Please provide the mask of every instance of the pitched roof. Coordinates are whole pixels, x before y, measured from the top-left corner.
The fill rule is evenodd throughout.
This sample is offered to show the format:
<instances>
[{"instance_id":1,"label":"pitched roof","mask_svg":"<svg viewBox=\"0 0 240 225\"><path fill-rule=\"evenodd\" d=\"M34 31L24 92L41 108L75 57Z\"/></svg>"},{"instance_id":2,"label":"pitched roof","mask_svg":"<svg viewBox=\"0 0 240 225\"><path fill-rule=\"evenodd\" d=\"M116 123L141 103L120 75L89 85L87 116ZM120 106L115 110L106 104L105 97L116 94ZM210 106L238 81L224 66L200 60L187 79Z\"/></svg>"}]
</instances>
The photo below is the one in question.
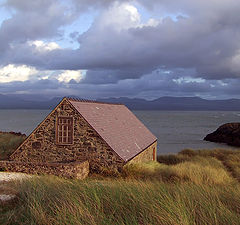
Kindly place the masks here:
<instances>
[{"instance_id":1,"label":"pitched roof","mask_svg":"<svg viewBox=\"0 0 240 225\"><path fill-rule=\"evenodd\" d=\"M139 121L135 115L125 106L121 104L102 103L100 102L71 99L67 99L73 106L106 142L125 162L131 159L158 139L145 127L143 123Z\"/></svg>"}]
</instances>

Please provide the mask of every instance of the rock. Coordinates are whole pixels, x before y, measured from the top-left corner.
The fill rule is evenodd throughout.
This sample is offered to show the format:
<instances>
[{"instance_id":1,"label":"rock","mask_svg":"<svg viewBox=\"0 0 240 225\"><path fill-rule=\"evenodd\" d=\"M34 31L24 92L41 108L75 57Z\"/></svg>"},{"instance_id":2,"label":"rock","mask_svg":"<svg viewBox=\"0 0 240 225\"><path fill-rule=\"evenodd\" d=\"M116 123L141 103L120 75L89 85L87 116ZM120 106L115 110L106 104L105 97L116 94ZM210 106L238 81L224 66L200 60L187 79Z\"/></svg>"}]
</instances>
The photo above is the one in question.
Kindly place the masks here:
<instances>
[{"instance_id":1,"label":"rock","mask_svg":"<svg viewBox=\"0 0 240 225\"><path fill-rule=\"evenodd\" d=\"M7 182L11 181L20 180L20 181L24 179L30 178L33 176L31 175L30 175L22 173L10 172L0 172L0 185L2 181L3 182Z\"/></svg>"},{"instance_id":2,"label":"rock","mask_svg":"<svg viewBox=\"0 0 240 225\"><path fill-rule=\"evenodd\" d=\"M12 200L16 198L16 195L10 194L0 194L0 202L7 202Z\"/></svg>"},{"instance_id":3,"label":"rock","mask_svg":"<svg viewBox=\"0 0 240 225\"><path fill-rule=\"evenodd\" d=\"M229 145L235 146L239 146L240 148L240 123L227 123L225 124L220 126L217 130L212 133L208 134L204 139L204 140L214 142L221 143L225 143Z\"/></svg>"},{"instance_id":4,"label":"rock","mask_svg":"<svg viewBox=\"0 0 240 225\"><path fill-rule=\"evenodd\" d=\"M19 195L16 192L14 193L0 193L0 208L4 206L9 206L7 207L14 206L18 199L17 195Z\"/></svg>"}]
</instances>

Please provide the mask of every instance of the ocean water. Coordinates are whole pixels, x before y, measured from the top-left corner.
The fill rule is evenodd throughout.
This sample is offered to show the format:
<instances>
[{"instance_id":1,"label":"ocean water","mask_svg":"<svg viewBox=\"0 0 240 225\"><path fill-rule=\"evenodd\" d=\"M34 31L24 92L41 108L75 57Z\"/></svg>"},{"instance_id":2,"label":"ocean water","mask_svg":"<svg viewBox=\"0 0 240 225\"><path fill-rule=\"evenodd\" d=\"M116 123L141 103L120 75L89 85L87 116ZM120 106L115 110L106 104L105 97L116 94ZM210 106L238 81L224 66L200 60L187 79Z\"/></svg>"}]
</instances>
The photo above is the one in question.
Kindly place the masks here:
<instances>
[{"instance_id":1,"label":"ocean water","mask_svg":"<svg viewBox=\"0 0 240 225\"><path fill-rule=\"evenodd\" d=\"M152 132L158 139L158 154L175 153L187 148L198 149L229 148L235 148L224 144L220 144L203 141L203 138L209 133L214 131L222 124L230 122L240 122L240 112L234 112L200 111L134 111L134 113ZM10 131L21 132L29 135L34 128L47 116L50 111L48 110L0 110L0 131Z\"/></svg>"}]
</instances>

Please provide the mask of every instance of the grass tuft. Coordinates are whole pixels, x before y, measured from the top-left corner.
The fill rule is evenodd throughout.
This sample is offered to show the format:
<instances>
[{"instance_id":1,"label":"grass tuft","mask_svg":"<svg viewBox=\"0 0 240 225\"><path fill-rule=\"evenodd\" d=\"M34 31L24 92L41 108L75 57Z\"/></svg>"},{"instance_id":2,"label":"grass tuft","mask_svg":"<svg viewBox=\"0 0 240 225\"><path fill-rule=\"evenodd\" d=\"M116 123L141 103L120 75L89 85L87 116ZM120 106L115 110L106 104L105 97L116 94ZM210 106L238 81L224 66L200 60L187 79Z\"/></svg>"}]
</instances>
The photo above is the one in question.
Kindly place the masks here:
<instances>
[{"instance_id":1,"label":"grass tuft","mask_svg":"<svg viewBox=\"0 0 240 225\"><path fill-rule=\"evenodd\" d=\"M169 165L161 164L156 162L146 163L130 164L125 166L124 170L124 174L126 178L130 178L150 180L156 180L164 182L173 183L177 183L188 182L200 185L204 184L208 185L219 184L224 184L236 182L234 180L219 160L211 157L207 158L197 156L190 161L183 162L175 165Z\"/></svg>"},{"instance_id":2,"label":"grass tuft","mask_svg":"<svg viewBox=\"0 0 240 225\"><path fill-rule=\"evenodd\" d=\"M185 149L174 155L158 156L158 162L168 165L175 165L184 162L190 162L188 161L194 162L198 160L198 156L199 157L207 159L214 158L222 162L222 163L227 171L231 173L233 177L240 181L240 150L226 150L222 149L206 150L197 150Z\"/></svg>"},{"instance_id":3,"label":"grass tuft","mask_svg":"<svg viewBox=\"0 0 240 225\"><path fill-rule=\"evenodd\" d=\"M8 225L29 224L47 225L82 224L96 225L100 224L133 225L142 224L179 225L202 224L217 224L221 225L232 224L239 224L240 218L240 182L240 156L240 151L222 150L196 150L186 149L175 155L158 156L158 162L131 164L125 166L121 175L118 171L111 173L107 170L103 170L101 175L96 175L82 181L66 179L50 176L35 177L15 183L0 185L0 192L7 191L18 194L17 201L10 205L0 205L0 224ZM7 158L11 152L22 140L8 134L0 134L0 159Z\"/></svg>"},{"instance_id":4,"label":"grass tuft","mask_svg":"<svg viewBox=\"0 0 240 225\"><path fill-rule=\"evenodd\" d=\"M131 225L138 224L180 224L184 225L193 224L239 224L240 218L239 210L240 208L240 193L239 184L235 183L231 185L198 185L190 183L173 184L156 181L126 180L120 179L102 180L88 179L84 181L70 180L63 179L50 176L42 176L44 177L34 178L17 184L16 188L20 191L18 206L9 211L2 212L0 219L0 224L88 224L127 224Z\"/></svg>"}]
</instances>

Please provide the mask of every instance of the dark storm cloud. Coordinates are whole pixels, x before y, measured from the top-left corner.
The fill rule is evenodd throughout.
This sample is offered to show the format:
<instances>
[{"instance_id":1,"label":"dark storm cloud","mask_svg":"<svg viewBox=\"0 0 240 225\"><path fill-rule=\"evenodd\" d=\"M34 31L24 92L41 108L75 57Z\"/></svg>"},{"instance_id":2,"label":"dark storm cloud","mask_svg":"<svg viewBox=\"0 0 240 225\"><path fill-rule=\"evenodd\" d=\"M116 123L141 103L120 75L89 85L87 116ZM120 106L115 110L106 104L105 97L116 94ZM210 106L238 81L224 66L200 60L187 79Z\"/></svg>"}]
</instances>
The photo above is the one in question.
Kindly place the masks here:
<instances>
[{"instance_id":1,"label":"dark storm cloud","mask_svg":"<svg viewBox=\"0 0 240 225\"><path fill-rule=\"evenodd\" d=\"M142 67L143 68L155 69L157 66L169 68L196 68L200 77L212 79L220 79L226 77L239 77L239 67L235 64L233 59L239 54L240 44L240 28L236 21L240 21L240 14L231 11L237 12L240 8L240 3L238 9L226 7L226 12L222 9L219 14L206 16L205 12L202 13L207 17L196 16L198 17L179 18L178 22L168 18L164 19L157 27L152 27L148 26L135 28L124 29L120 31L111 27L107 27L99 31L97 23L87 32L80 36L79 41L81 45L78 58L81 66L81 61L92 64L101 68L107 68L125 69Z\"/></svg>"},{"instance_id":2,"label":"dark storm cloud","mask_svg":"<svg viewBox=\"0 0 240 225\"><path fill-rule=\"evenodd\" d=\"M0 28L0 47L1 51L0 56L4 56L3 50L8 50L10 44L18 42L24 43L29 40L32 40L44 38L50 38L55 37L61 34L60 27L71 22L73 19L73 17L68 10L68 8L61 5L59 1L51 0L42 0L26 1L10 0L5 3L5 7L13 12L12 17L4 21L3 22ZM7 60L11 61L11 57Z\"/></svg>"},{"instance_id":3,"label":"dark storm cloud","mask_svg":"<svg viewBox=\"0 0 240 225\"><path fill-rule=\"evenodd\" d=\"M2 93L6 93L25 92L29 92L29 93L41 91L42 92L46 89L57 89L63 87L63 83L59 83L58 80L38 80L33 81L27 80L29 81L20 82L16 82L4 83L0 84L0 89Z\"/></svg>"},{"instance_id":4,"label":"dark storm cloud","mask_svg":"<svg viewBox=\"0 0 240 225\"><path fill-rule=\"evenodd\" d=\"M152 67L150 70L146 68L140 68L142 67L138 68L131 68L125 69L127 68L117 69L107 69L101 70L97 69L93 70L93 69L88 70L85 77L82 82L83 83L99 84L116 83L120 80L128 79L129 78L136 79L142 76L142 75L152 71Z\"/></svg>"},{"instance_id":5,"label":"dark storm cloud","mask_svg":"<svg viewBox=\"0 0 240 225\"><path fill-rule=\"evenodd\" d=\"M90 29L79 37L80 48L76 50L59 50L49 53L31 55L32 51L28 51L29 57L16 57L15 51L14 56L15 62L24 63L39 66L45 67L45 69L85 69L116 70L113 74L117 79L134 78L142 76L145 71L155 70L158 67L164 67L168 69L179 68L194 68L198 71L198 75L208 79L220 79L230 77L239 77L240 71L238 64L234 58L239 57L240 45L240 29L238 21L240 21L240 3L236 4L236 2L224 0L215 5L216 1L188 1L186 0L176 5L168 4L163 1L158 6L166 6L167 8L182 11L187 14L187 17L180 17L178 21L174 21L170 18L166 18L156 27L151 26L133 27L118 29L117 24L111 22L111 18L106 18L102 19L101 14L96 20ZM57 13L52 15L47 19L40 22L38 32L31 32L37 19L29 19L34 24L27 26L31 29L21 29L17 30L16 35L31 38L57 34L59 26L65 23L60 20L59 10L52 10ZM25 22L16 17L10 24L14 25L3 24L1 31L6 27L10 27L5 33L10 37L12 26L20 27L16 21ZM126 72L119 73L118 70L138 70L144 72L137 72L129 73L125 77ZM41 29L46 23L50 24L49 29ZM46 59L47 63L42 64L42 56ZM103 4L108 4L113 1L107 1ZM53 7L59 7L52 2ZM48 6L43 6L42 9L46 8ZM42 12L40 7L39 13ZM97 6L98 1L95 2Z\"/></svg>"},{"instance_id":6,"label":"dark storm cloud","mask_svg":"<svg viewBox=\"0 0 240 225\"><path fill-rule=\"evenodd\" d=\"M72 0L69 6L58 1L50 0L23 1L9 0L6 5L16 11L11 18L3 22L0 29L0 45L1 51L0 56L2 64L14 63L31 65L43 70L61 70L70 69L74 70L83 69L88 70L85 78L81 83L71 82L68 86L55 80L51 80L48 89L53 89L56 93L71 88L73 92L83 95L104 96L110 95L119 96L126 95L133 96L178 95L196 95L205 93L209 96L226 95L237 95L240 73L240 3L236 0L200 0L196 1L188 0L159 1L151 0L138 0L137 2L143 6L158 19L162 16L173 13L177 18L166 17L159 20L159 24L154 26L140 24L140 21L131 21L134 11L127 10L121 4L111 0L100 1ZM95 8L101 10L92 25L85 33L79 35L78 30L69 35L79 43L80 47L74 50L70 49L58 49L50 51L38 51L35 46L29 45L28 40L47 39L61 36L63 26L71 23L80 14ZM184 81L177 84L176 80L182 77L204 78L206 82ZM23 82L24 87L32 91L31 85L44 91L44 85L40 82L33 83ZM22 89L17 83L12 83L12 88ZM117 10L126 10L122 18ZM1 91L8 86L5 84L0 86ZM170 73L163 73L164 69ZM132 3L134 1L123 1ZM110 13L114 11L114 16ZM159 68L161 72L156 72ZM7 88L11 90L11 85Z\"/></svg>"},{"instance_id":7,"label":"dark storm cloud","mask_svg":"<svg viewBox=\"0 0 240 225\"><path fill-rule=\"evenodd\" d=\"M239 80L229 79L221 81L215 80L210 81L200 80L184 80L181 82L175 82L180 77L175 72L170 74L162 73L159 80L159 73L155 72L151 74L142 76L140 79L130 79L118 81L118 83L104 84L97 84L99 85L73 82L67 83L67 84L54 79L50 80L27 81L21 82L15 82L0 84L1 93L23 93L27 94L28 93L47 96L49 97L54 96L61 96L74 94L83 98L89 98L93 99L101 97L118 97L125 96L151 98L157 98L160 96L168 95L175 96L200 96L208 98L214 98L218 97L223 98L230 98L235 96L239 96L239 88L240 82Z\"/></svg>"}]
</instances>

